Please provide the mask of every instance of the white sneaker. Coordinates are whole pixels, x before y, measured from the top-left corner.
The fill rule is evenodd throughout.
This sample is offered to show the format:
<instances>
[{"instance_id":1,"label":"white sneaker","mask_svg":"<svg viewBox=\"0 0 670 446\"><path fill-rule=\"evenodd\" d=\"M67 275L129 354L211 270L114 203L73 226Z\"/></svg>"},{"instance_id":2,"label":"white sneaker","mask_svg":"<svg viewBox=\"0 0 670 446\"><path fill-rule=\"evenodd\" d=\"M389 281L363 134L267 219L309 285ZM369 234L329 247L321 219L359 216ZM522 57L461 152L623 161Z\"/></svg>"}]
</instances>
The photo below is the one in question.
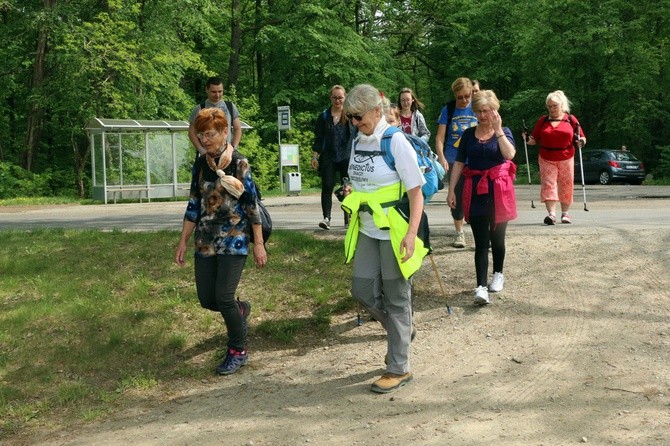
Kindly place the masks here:
<instances>
[{"instance_id":1,"label":"white sneaker","mask_svg":"<svg viewBox=\"0 0 670 446\"><path fill-rule=\"evenodd\" d=\"M478 286L475 290L475 294L474 303L478 305L486 305L490 303L490 301L488 292L487 287L483 286Z\"/></svg>"},{"instance_id":2,"label":"white sneaker","mask_svg":"<svg viewBox=\"0 0 670 446\"><path fill-rule=\"evenodd\" d=\"M459 231L456 236L452 245L453 247L460 248L465 248L466 245L464 233L463 231Z\"/></svg>"},{"instance_id":3,"label":"white sneaker","mask_svg":"<svg viewBox=\"0 0 670 446\"><path fill-rule=\"evenodd\" d=\"M503 290L504 284L504 278L503 273L498 272L494 272L491 282L488 287L488 290L492 292L499 292Z\"/></svg>"},{"instance_id":4,"label":"white sneaker","mask_svg":"<svg viewBox=\"0 0 670 446\"><path fill-rule=\"evenodd\" d=\"M324 218L322 222L319 223L319 227L326 230L330 229L330 218L326 217L327 218Z\"/></svg>"}]
</instances>

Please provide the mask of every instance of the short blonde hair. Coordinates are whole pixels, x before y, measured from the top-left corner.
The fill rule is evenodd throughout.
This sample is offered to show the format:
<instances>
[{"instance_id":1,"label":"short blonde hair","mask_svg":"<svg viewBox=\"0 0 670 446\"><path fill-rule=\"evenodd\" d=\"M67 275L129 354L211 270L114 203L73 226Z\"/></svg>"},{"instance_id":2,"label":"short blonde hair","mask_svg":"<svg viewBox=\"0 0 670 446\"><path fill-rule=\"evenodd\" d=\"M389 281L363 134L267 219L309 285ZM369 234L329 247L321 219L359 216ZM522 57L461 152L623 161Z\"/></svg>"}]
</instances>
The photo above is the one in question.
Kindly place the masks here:
<instances>
[{"instance_id":1,"label":"short blonde hair","mask_svg":"<svg viewBox=\"0 0 670 446\"><path fill-rule=\"evenodd\" d=\"M500 106L500 103L494 91L492 90L481 90L473 97L472 104L472 110L476 112L482 109L482 107L487 105L491 107L492 110L499 110Z\"/></svg>"},{"instance_id":2,"label":"short blonde hair","mask_svg":"<svg viewBox=\"0 0 670 446\"><path fill-rule=\"evenodd\" d=\"M565 94L562 90L557 90L548 94L548 95L545 101L545 105L551 100L558 103L560 106L562 111L566 113L570 113L571 102L568 99Z\"/></svg>"}]
</instances>

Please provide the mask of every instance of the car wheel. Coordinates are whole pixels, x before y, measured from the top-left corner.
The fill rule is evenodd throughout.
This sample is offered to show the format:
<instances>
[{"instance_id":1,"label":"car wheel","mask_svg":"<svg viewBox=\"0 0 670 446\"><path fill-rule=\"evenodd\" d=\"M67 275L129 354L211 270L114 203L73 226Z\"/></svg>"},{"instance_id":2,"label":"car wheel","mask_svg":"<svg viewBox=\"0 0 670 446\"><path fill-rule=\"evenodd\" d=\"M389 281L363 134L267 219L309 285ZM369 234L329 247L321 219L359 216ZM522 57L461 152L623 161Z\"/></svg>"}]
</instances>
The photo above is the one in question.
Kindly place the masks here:
<instances>
[{"instance_id":1,"label":"car wheel","mask_svg":"<svg viewBox=\"0 0 670 446\"><path fill-rule=\"evenodd\" d=\"M612 179L610 172L606 170L602 170L599 175L599 183L603 185L607 185L611 183Z\"/></svg>"}]
</instances>

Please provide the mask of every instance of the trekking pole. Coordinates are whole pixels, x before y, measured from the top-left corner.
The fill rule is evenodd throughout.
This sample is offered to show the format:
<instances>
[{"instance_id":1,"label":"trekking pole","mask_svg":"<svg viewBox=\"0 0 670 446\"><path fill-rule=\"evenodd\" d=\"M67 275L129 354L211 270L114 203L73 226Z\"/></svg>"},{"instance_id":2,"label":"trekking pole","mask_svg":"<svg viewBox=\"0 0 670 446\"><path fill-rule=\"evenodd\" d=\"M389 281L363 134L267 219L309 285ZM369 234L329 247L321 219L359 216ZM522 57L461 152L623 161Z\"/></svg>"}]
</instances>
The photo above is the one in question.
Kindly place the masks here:
<instances>
[{"instance_id":1,"label":"trekking pole","mask_svg":"<svg viewBox=\"0 0 670 446\"><path fill-rule=\"evenodd\" d=\"M532 198L531 181L531 177L529 159L527 145L528 134L527 136L528 129L525 123L525 120L522 120L522 125L523 125L522 129L525 134L526 132L526 137L522 139L524 139L524 146L527 165L528 182L529 186L529 192L531 192L531 208L536 208L536 207Z\"/></svg>"},{"instance_id":2,"label":"trekking pole","mask_svg":"<svg viewBox=\"0 0 670 446\"><path fill-rule=\"evenodd\" d=\"M582 151L582 145L580 140L579 129L579 123L575 126L573 142L575 146L579 153L580 172L581 176L581 182L583 197L584 211L590 211L587 209L586 198L585 185L583 164Z\"/></svg>"},{"instance_id":3,"label":"trekking pole","mask_svg":"<svg viewBox=\"0 0 670 446\"><path fill-rule=\"evenodd\" d=\"M435 261L433 256L431 252L429 255L432 265L435 274L442 293L446 298L446 292L440 275Z\"/></svg>"}]
</instances>

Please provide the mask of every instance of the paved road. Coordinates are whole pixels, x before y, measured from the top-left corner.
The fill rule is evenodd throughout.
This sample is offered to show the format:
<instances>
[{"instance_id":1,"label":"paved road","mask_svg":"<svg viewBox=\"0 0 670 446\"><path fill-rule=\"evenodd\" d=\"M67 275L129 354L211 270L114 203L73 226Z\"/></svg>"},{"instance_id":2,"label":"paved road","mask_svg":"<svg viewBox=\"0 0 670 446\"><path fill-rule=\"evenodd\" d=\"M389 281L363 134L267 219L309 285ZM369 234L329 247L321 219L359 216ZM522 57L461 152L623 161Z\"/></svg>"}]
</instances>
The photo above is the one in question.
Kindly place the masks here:
<instances>
[{"instance_id":1,"label":"paved road","mask_svg":"<svg viewBox=\"0 0 670 446\"><path fill-rule=\"evenodd\" d=\"M0 229L29 229L49 227L113 230L154 230L159 229L180 230L186 202L141 203L97 205L77 205L0 207ZM581 186L577 185L575 189L575 202L571 211L575 225L623 226L633 228L670 226L670 186L586 186L588 212L583 211L584 206ZM282 229L317 230L317 224L322 218L318 194L293 196L268 197L264 200L273 218L275 228ZM541 225L545 214L544 206L539 202L537 185L519 185L517 189L518 219L511 225L510 229ZM446 203L446 191L440 191L426 208L432 231L445 231L453 229ZM334 212L333 233L344 231L340 212ZM537 208L531 209L531 199Z\"/></svg>"}]
</instances>

